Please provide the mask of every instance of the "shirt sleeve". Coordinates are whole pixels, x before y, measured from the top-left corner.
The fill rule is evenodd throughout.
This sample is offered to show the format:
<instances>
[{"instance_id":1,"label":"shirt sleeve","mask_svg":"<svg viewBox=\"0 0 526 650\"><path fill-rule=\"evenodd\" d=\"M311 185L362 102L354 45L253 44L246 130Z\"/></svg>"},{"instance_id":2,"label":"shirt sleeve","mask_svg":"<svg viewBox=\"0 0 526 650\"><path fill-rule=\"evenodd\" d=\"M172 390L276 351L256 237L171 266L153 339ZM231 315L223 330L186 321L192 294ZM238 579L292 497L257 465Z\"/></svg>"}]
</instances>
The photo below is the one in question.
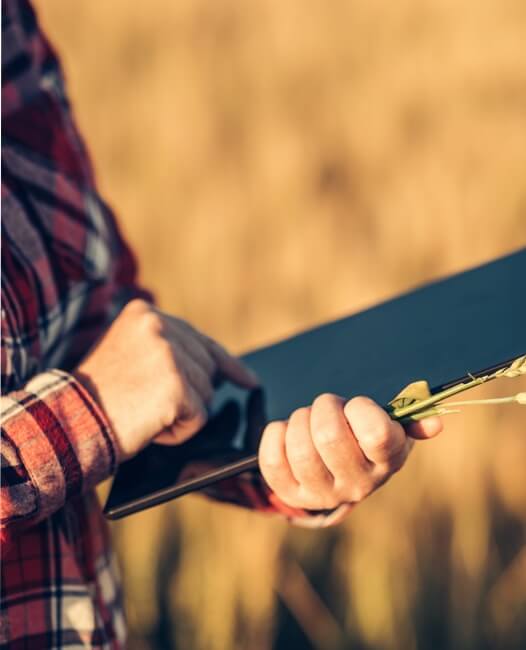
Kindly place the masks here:
<instances>
[{"instance_id":1,"label":"shirt sleeve","mask_svg":"<svg viewBox=\"0 0 526 650\"><path fill-rule=\"evenodd\" d=\"M88 490L111 475L115 469L116 459L114 439L106 417L85 389L71 374L58 370L51 370L34 376L22 389L1 396L2 441L1 454L1 523L2 541L7 542L22 528L36 524L62 507L67 500Z\"/></svg>"}]
</instances>

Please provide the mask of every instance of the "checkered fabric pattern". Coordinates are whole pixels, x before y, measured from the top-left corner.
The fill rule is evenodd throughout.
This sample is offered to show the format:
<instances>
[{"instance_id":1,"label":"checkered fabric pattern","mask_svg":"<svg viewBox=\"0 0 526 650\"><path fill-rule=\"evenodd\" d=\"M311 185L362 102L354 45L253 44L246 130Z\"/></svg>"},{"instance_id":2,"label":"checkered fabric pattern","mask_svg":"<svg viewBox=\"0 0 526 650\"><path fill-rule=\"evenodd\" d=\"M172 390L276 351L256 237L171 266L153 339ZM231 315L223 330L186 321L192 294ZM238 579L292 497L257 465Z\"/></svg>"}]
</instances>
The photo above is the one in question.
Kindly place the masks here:
<instances>
[{"instance_id":1,"label":"checkered fabric pattern","mask_svg":"<svg viewBox=\"0 0 526 650\"><path fill-rule=\"evenodd\" d=\"M0 648L121 648L125 640L125 625L118 577L107 530L93 487L116 470L114 436L104 413L70 372L126 303L133 297L151 298L135 284L135 264L110 211L97 192L89 159L72 118L59 65L51 46L39 29L34 11L26 0L2 1L2 217L2 377L1 520L2 564ZM255 476L249 475L214 488L211 497L266 511L278 512L313 525L329 525L334 518L286 508Z\"/></svg>"}]
</instances>

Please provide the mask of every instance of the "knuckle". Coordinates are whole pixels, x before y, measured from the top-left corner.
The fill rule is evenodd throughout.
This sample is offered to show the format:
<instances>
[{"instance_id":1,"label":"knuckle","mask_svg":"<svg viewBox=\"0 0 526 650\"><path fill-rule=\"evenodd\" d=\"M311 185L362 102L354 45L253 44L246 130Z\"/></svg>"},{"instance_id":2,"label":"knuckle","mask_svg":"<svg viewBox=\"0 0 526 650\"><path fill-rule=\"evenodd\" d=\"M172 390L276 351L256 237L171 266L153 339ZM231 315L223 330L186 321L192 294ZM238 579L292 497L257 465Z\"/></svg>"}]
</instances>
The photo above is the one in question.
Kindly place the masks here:
<instances>
[{"instance_id":1,"label":"knuckle","mask_svg":"<svg viewBox=\"0 0 526 650\"><path fill-rule=\"evenodd\" d=\"M287 441L289 442L294 439L301 436L301 434L310 430L310 407L301 407L292 412L288 420L287 431Z\"/></svg>"},{"instance_id":2,"label":"knuckle","mask_svg":"<svg viewBox=\"0 0 526 650\"><path fill-rule=\"evenodd\" d=\"M385 420L386 421L380 421L374 425L374 427L367 428L361 436L361 440L367 449L379 452L389 452L393 445L393 440L392 429L389 421Z\"/></svg>"},{"instance_id":3,"label":"knuckle","mask_svg":"<svg viewBox=\"0 0 526 650\"><path fill-rule=\"evenodd\" d=\"M310 407L300 407L293 412L290 418L291 422L293 419L296 420L304 421L309 418L310 412Z\"/></svg>"},{"instance_id":4,"label":"knuckle","mask_svg":"<svg viewBox=\"0 0 526 650\"><path fill-rule=\"evenodd\" d=\"M371 399L367 397L362 395L352 397L345 405L344 408L344 412L347 418L347 419L351 419L358 413L363 413L364 410L369 409L375 404Z\"/></svg>"},{"instance_id":5,"label":"knuckle","mask_svg":"<svg viewBox=\"0 0 526 650\"><path fill-rule=\"evenodd\" d=\"M356 395L349 400L349 404L354 407L362 407L369 408L376 403L369 397L365 395Z\"/></svg>"},{"instance_id":6,"label":"knuckle","mask_svg":"<svg viewBox=\"0 0 526 650\"><path fill-rule=\"evenodd\" d=\"M151 310L141 313L141 325L143 330L149 335L157 336L163 333L163 321L159 314Z\"/></svg>"},{"instance_id":7,"label":"knuckle","mask_svg":"<svg viewBox=\"0 0 526 650\"><path fill-rule=\"evenodd\" d=\"M275 478L281 474L283 470L283 459L278 454L274 453L269 449L261 449L259 456L259 461L260 469L264 477L269 483L273 482Z\"/></svg>"},{"instance_id":8,"label":"knuckle","mask_svg":"<svg viewBox=\"0 0 526 650\"><path fill-rule=\"evenodd\" d=\"M339 406L341 402L337 395L330 393L324 393L315 398L313 404L313 408L320 409L328 408L332 408L336 406Z\"/></svg>"},{"instance_id":9,"label":"knuckle","mask_svg":"<svg viewBox=\"0 0 526 650\"><path fill-rule=\"evenodd\" d=\"M264 432L264 436L267 441L269 441L277 437L282 435L286 432L287 426L285 422L278 420L274 420L267 424Z\"/></svg>"},{"instance_id":10,"label":"knuckle","mask_svg":"<svg viewBox=\"0 0 526 650\"><path fill-rule=\"evenodd\" d=\"M311 450L306 445L298 444L293 444L287 447L287 456L289 461L292 465L303 466L307 466L312 463L312 459L313 461Z\"/></svg>"},{"instance_id":11,"label":"knuckle","mask_svg":"<svg viewBox=\"0 0 526 650\"><path fill-rule=\"evenodd\" d=\"M352 487L349 492L349 499L347 500L357 503L362 501L370 495L374 490L373 486L367 483L358 483Z\"/></svg>"},{"instance_id":12,"label":"knuckle","mask_svg":"<svg viewBox=\"0 0 526 650\"><path fill-rule=\"evenodd\" d=\"M312 436L316 447L326 448L333 447L339 444L343 441L346 432L343 432L340 427L335 426L331 427L323 426L325 427L317 427L312 429Z\"/></svg>"},{"instance_id":13,"label":"knuckle","mask_svg":"<svg viewBox=\"0 0 526 650\"><path fill-rule=\"evenodd\" d=\"M151 305L143 299L139 298L134 298L127 303L123 309L123 313L141 314L151 309Z\"/></svg>"}]
</instances>

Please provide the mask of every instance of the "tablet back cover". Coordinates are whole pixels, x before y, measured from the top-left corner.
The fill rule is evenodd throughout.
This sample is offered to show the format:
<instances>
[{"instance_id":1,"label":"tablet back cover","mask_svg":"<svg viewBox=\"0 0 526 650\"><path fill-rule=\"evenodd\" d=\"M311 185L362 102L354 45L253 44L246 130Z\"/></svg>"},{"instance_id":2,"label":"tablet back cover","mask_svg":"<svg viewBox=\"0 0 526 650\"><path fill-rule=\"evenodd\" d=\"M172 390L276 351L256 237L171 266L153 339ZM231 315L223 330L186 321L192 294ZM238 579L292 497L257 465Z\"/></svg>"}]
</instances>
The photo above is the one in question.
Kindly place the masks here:
<instances>
[{"instance_id":1,"label":"tablet back cover","mask_svg":"<svg viewBox=\"0 0 526 650\"><path fill-rule=\"evenodd\" d=\"M418 379L426 379L435 390L457 382L468 375L499 366L526 352L526 248L482 266L433 283L346 318L330 323L245 355L243 359L261 378L263 391L252 395L227 383L217 392L211 410L210 422L194 439L178 447L151 445L133 459L122 465L117 474L105 510L108 517L117 518L170 499L191 490L180 488L188 478L254 453L262 428L267 421L287 418L294 409L311 403L317 395L328 392L346 396L365 394L384 405L407 384Z\"/></svg>"}]
</instances>

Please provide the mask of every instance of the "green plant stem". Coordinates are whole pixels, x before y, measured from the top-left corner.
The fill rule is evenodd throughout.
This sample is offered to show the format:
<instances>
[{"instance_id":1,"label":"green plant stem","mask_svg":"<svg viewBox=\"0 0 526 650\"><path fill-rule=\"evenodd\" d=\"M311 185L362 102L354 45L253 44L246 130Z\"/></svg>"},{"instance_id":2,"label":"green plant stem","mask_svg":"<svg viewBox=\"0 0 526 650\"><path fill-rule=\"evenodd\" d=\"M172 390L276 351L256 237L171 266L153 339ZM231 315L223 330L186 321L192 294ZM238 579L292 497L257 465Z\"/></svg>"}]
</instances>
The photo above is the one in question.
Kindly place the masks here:
<instances>
[{"instance_id":1,"label":"green plant stem","mask_svg":"<svg viewBox=\"0 0 526 650\"><path fill-rule=\"evenodd\" d=\"M474 387L485 383L496 378L494 375L488 375L479 378L475 378L469 382L459 384L439 392L426 399L418 401L410 405L392 410L391 415L396 419L403 419L435 405L440 402L452 396Z\"/></svg>"}]
</instances>

